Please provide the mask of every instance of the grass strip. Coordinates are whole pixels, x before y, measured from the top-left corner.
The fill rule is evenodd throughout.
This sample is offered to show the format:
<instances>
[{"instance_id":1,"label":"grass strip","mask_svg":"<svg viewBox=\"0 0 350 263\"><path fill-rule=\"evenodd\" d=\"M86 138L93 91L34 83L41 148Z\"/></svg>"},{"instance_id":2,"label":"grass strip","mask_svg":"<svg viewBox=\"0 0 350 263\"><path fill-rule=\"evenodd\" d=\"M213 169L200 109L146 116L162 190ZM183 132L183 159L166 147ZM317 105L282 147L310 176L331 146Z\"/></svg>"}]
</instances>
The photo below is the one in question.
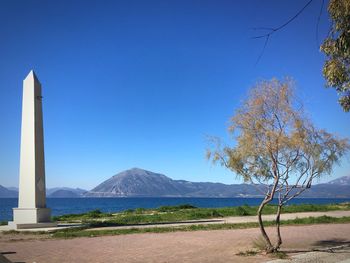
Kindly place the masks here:
<instances>
[{"instance_id":1,"label":"grass strip","mask_svg":"<svg viewBox=\"0 0 350 263\"><path fill-rule=\"evenodd\" d=\"M122 225L145 224L151 224L167 222L176 222L190 220L208 219L215 218L233 216L255 216L258 208L257 206L250 206L246 205L233 207L215 208L197 208L191 205L185 204L184 205L172 206L163 206L156 209L146 209L140 208L133 210L130 209L119 213L103 213L99 210L96 210L81 214L72 214L53 217L53 221L66 222L83 222L96 226L115 226ZM340 210L350 210L350 203L346 203L342 204L315 205L313 204L289 205L284 207L282 213L311 212L322 212ZM276 214L277 206L273 205L269 205L264 208L263 214Z\"/></svg>"},{"instance_id":2,"label":"grass strip","mask_svg":"<svg viewBox=\"0 0 350 263\"><path fill-rule=\"evenodd\" d=\"M192 225L173 227L161 227L139 228L104 230L86 230L82 231L82 229L68 229L52 233L52 238L65 238L88 237L93 237L115 235L137 234L142 233L162 233L182 231L217 230L224 230L241 229L254 228L258 227L258 223L240 223L236 224L214 224L196 225ZM319 217L297 218L296 219L288 220L281 221L281 225L298 225L321 224L344 223L350 223L350 217L344 217L338 218L326 216ZM275 221L268 221L263 224L266 226L271 226L275 225Z\"/></svg>"}]
</instances>

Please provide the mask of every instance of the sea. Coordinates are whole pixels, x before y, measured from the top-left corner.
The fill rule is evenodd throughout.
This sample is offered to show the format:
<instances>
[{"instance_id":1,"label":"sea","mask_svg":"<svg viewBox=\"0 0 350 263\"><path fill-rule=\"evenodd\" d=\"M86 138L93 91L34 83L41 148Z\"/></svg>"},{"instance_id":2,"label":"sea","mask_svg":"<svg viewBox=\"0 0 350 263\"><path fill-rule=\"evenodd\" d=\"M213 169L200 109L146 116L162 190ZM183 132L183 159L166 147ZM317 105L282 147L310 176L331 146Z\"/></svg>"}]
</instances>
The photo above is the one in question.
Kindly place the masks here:
<instances>
[{"instance_id":1,"label":"sea","mask_svg":"<svg viewBox=\"0 0 350 263\"><path fill-rule=\"evenodd\" d=\"M206 208L212 208L248 205L252 206L259 205L262 200L261 198L179 198L163 197L159 198L143 197L136 197L132 198L47 198L47 207L51 208L52 212L52 215L77 214L86 212L97 209L101 210L103 212L120 212L128 209L145 208L156 208L162 206L186 204L190 204L197 207ZM17 207L18 205L18 198L0 198L0 221L12 221L12 208ZM350 202L350 198L295 198L288 204L333 204L337 203Z\"/></svg>"}]
</instances>

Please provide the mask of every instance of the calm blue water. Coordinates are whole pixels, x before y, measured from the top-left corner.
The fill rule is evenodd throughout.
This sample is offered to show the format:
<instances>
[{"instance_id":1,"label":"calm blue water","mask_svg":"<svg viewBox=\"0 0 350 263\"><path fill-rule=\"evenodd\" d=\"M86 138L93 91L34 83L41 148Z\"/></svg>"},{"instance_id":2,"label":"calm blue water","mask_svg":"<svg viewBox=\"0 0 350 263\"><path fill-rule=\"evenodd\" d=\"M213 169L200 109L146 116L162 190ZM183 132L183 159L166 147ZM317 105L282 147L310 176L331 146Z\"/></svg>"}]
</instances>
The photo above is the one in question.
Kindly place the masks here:
<instances>
[{"instance_id":1,"label":"calm blue water","mask_svg":"<svg viewBox=\"0 0 350 263\"><path fill-rule=\"evenodd\" d=\"M95 209L99 209L104 212L116 212L128 209L143 208L156 208L165 205L169 205L190 204L199 207L211 208L212 207L221 207L238 206L246 204L249 205L256 205L260 204L261 200L260 198L47 198L47 206L52 209L52 215L56 215L80 213L90 211ZM18 203L17 198L0 198L0 221L7 221L12 220L12 208L17 207ZM325 204L346 202L350 202L350 198L340 199L342 198L327 199L317 198L301 198L292 200L291 204Z\"/></svg>"}]
</instances>

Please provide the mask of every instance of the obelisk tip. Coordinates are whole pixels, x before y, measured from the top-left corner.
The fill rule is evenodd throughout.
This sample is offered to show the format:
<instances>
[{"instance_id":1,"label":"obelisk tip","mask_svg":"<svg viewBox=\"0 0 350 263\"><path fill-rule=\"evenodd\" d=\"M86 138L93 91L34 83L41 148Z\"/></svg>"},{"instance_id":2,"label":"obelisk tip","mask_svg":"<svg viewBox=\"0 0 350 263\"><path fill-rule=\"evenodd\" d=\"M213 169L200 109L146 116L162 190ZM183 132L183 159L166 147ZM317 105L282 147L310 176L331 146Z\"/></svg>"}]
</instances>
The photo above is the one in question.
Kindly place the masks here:
<instances>
[{"instance_id":1,"label":"obelisk tip","mask_svg":"<svg viewBox=\"0 0 350 263\"><path fill-rule=\"evenodd\" d=\"M29 73L25 79L25 80L29 79L33 79L35 81L40 83L40 81L39 81L37 76L34 71L35 70L30 70L30 72Z\"/></svg>"}]
</instances>

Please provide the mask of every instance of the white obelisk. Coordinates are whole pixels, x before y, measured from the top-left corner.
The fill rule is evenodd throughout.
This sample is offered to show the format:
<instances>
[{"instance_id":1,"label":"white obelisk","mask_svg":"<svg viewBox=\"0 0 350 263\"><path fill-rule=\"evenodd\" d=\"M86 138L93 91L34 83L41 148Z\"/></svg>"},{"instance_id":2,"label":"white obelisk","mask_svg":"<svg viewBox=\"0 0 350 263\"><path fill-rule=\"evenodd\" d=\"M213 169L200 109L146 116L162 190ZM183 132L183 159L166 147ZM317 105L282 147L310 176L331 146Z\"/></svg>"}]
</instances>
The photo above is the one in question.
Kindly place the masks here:
<instances>
[{"instance_id":1,"label":"white obelisk","mask_svg":"<svg viewBox=\"0 0 350 263\"><path fill-rule=\"evenodd\" d=\"M23 82L22 120L21 135L20 160L19 198L18 203L18 208L13 208L13 222L9 222L9 226L16 229L30 228L47 227L55 226L56 224L51 222L50 216L51 210L46 207L45 171L44 152L43 123L42 106L41 85L33 70L30 72Z\"/></svg>"}]
</instances>

